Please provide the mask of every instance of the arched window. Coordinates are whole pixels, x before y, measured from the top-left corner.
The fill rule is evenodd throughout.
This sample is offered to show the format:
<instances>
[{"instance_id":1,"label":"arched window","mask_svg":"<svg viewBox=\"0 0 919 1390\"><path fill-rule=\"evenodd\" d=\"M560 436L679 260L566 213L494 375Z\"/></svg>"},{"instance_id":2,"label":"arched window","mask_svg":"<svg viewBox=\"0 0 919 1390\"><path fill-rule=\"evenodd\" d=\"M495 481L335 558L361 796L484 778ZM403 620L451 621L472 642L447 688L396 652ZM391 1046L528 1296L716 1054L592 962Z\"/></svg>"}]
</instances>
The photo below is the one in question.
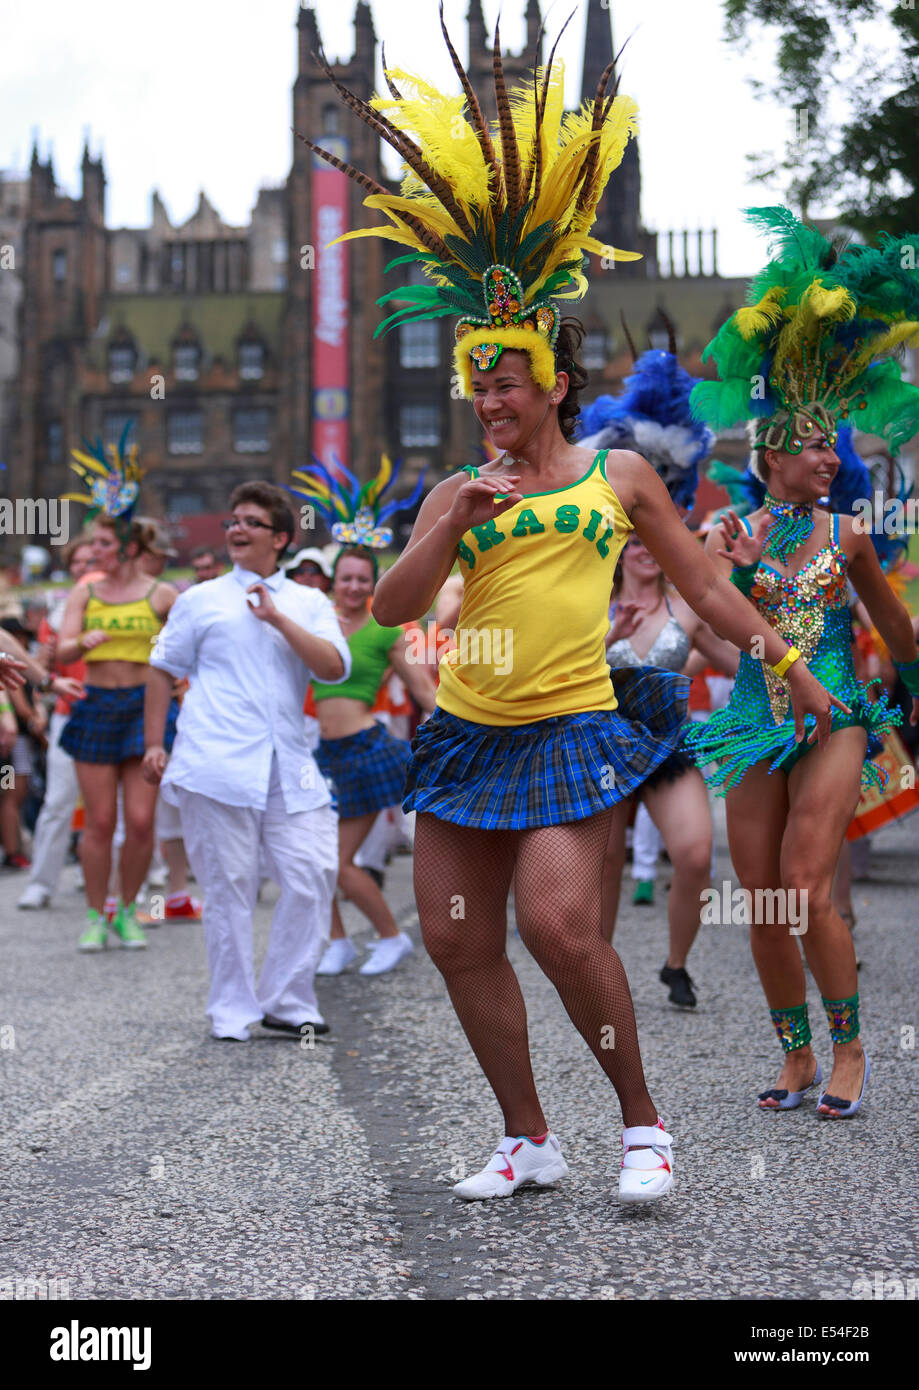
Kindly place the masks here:
<instances>
[{"instance_id":1,"label":"arched window","mask_svg":"<svg viewBox=\"0 0 919 1390\"><path fill-rule=\"evenodd\" d=\"M137 361L137 353L134 345L129 336L125 334L117 337L110 342L108 350L108 373L110 381L114 383L123 383L130 382L136 369Z\"/></svg>"}]
</instances>

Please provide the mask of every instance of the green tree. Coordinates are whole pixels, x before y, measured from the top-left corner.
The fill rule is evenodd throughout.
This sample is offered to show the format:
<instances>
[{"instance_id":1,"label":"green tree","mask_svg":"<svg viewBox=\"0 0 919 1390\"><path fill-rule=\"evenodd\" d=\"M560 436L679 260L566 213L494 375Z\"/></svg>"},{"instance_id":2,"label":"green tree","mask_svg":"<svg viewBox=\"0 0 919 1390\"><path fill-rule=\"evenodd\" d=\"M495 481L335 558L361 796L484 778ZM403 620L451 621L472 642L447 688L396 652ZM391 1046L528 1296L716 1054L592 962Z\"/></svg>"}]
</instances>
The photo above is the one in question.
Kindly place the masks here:
<instances>
[{"instance_id":1,"label":"green tree","mask_svg":"<svg viewBox=\"0 0 919 1390\"><path fill-rule=\"evenodd\" d=\"M774 74L760 73L752 83L758 94L777 100L795 114L796 138L791 139L783 155L751 154L755 177L763 181L785 176L789 201L804 218L813 206L835 201L841 220L870 239L882 231L899 232L919 226L919 0L734 0L725 0L726 37L745 53L767 33L778 37Z\"/></svg>"}]
</instances>

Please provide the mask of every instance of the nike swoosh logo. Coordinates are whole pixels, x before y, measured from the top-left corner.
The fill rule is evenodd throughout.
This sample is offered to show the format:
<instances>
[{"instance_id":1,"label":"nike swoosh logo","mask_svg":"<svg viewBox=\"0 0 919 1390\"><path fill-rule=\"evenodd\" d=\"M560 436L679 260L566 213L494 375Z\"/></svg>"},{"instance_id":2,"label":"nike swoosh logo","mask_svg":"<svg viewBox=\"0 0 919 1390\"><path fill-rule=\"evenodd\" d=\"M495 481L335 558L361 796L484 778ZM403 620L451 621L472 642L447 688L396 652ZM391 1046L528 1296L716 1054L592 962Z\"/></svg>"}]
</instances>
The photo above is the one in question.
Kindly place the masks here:
<instances>
[{"instance_id":1,"label":"nike swoosh logo","mask_svg":"<svg viewBox=\"0 0 919 1390\"><path fill-rule=\"evenodd\" d=\"M652 1183L653 1179L648 1179L650 1180L642 1180L640 1184L641 1185L648 1185L651 1181Z\"/></svg>"}]
</instances>

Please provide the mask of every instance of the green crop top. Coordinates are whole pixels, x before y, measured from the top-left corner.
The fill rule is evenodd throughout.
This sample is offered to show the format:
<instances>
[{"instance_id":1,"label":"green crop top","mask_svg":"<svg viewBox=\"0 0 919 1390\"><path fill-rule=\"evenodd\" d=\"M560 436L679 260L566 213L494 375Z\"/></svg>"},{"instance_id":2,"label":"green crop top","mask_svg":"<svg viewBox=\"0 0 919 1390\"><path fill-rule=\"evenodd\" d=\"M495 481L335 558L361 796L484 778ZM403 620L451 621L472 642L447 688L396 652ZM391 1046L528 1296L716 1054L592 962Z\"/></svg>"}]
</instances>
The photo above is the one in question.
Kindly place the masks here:
<instances>
[{"instance_id":1,"label":"green crop top","mask_svg":"<svg viewBox=\"0 0 919 1390\"><path fill-rule=\"evenodd\" d=\"M403 636L402 627L382 627L370 616L366 624L352 633L347 639L352 659L352 668L348 679L340 684L328 684L313 681L313 694L316 702L335 697L342 697L360 700L370 706L374 703L384 672L389 664L389 653L396 641Z\"/></svg>"}]
</instances>

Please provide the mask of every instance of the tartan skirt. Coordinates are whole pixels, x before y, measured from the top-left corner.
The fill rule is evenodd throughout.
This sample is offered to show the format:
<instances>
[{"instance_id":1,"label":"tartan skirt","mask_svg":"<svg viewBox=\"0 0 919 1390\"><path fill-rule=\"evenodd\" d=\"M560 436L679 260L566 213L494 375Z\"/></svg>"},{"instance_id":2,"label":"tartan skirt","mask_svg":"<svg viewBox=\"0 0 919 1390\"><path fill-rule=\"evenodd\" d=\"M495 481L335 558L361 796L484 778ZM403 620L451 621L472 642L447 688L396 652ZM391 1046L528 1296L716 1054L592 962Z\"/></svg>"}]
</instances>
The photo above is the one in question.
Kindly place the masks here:
<instances>
[{"instance_id":1,"label":"tartan skirt","mask_svg":"<svg viewBox=\"0 0 919 1390\"><path fill-rule=\"evenodd\" d=\"M616 691L620 707L613 711L594 711L554 717L526 725L497 727L463 720L440 709L416 731L403 810L427 813L456 824L490 830L523 830L577 821L602 812L628 797L678 747L686 714L689 679L651 666L617 670Z\"/></svg>"},{"instance_id":2,"label":"tartan skirt","mask_svg":"<svg viewBox=\"0 0 919 1390\"><path fill-rule=\"evenodd\" d=\"M116 689L88 686L86 697L75 702L70 716L61 733L60 746L76 761L100 764L117 765L130 758L143 757L145 749L144 728L144 706L145 684L133 687ZM178 705L173 698L169 707L163 746L170 751L175 737Z\"/></svg>"},{"instance_id":3,"label":"tartan skirt","mask_svg":"<svg viewBox=\"0 0 919 1390\"><path fill-rule=\"evenodd\" d=\"M373 727L344 738L320 741L315 756L322 773L332 784L338 814L341 819L353 818L399 804L404 794L406 771L410 758L409 744L394 737L377 721Z\"/></svg>"}]
</instances>

